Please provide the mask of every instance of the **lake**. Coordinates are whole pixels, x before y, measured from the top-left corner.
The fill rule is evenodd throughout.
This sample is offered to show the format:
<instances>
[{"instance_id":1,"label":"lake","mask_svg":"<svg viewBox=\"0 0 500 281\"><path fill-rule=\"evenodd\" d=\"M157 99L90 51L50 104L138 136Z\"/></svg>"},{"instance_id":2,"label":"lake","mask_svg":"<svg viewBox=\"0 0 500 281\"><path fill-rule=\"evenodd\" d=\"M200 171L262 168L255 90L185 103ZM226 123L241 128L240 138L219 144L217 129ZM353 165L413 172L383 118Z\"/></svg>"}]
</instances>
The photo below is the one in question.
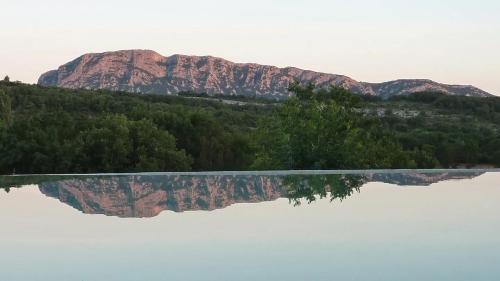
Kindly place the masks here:
<instances>
[{"instance_id":1,"label":"lake","mask_svg":"<svg viewBox=\"0 0 500 281\"><path fill-rule=\"evenodd\" d=\"M432 171L265 172L259 173L166 173L99 175L7 176L0 178L0 280L10 281L41 280L100 280L104 281L147 280L388 280L485 281L500 280L500 172L491 170L438 170Z\"/></svg>"}]
</instances>

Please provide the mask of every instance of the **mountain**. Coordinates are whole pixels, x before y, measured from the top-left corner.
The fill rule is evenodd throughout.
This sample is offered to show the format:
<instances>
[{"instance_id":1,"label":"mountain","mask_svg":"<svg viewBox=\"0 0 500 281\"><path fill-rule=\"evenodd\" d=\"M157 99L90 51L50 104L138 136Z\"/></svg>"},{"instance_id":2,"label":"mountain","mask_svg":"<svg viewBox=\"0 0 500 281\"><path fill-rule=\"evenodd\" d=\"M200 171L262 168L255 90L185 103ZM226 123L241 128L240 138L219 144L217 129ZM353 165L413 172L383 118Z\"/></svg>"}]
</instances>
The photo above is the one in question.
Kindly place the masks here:
<instances>
[{"instance_id":1,"label":"mountain","mask_svg":"<svg viewBox=\"0 0 500 281\"><path fill-rule=\"evenodd\" d=\"M279 99L285 98L290 95L288 88L291 82L297 81L303 84L312 83L320 87L341 86L359 94L378 96L385 98L393 96L426 91L440 92L451 95L463 95L485 97L491 94L472 86L448 85L442 84L429 80L400 80L383 83L371 83L359 82L346 76L316 72L292 67L280 68L272 66L247 63L235 63L219 58L208 56L194 56L176 55L165 57L153 51L147 50L126 50L122 51L86 54L72 61L42 75L37 83L44 86L56 86L70 88L105 89L119 91L161 94L175 94L181 92L205 93L211 95L233 95L254 96Z\"/></svg>"}]
</instances>

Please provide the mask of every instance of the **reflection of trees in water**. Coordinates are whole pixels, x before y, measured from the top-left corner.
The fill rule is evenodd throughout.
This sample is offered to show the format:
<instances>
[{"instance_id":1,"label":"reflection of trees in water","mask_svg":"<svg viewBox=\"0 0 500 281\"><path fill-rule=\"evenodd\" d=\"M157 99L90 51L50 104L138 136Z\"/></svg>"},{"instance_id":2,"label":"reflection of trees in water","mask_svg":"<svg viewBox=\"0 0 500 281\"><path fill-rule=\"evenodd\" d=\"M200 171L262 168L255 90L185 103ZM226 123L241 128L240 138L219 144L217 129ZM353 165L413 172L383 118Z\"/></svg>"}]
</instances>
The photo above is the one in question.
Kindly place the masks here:
<instances>
[{"instance_id":1,"label":"reflection of trees in water","mask_svg":"<svg viewBox=\"0 0 500 281\"><path fill-rule=\"evenodd\" d=\"M359 192L360 188L366 181L365 177L357 175L310 175L306 176L300 175L292 175L284 178L283 182L283 186L287 188L287 195L289 199L296 206L301 204L301 199L306 199L310 203L314 202L318 198L323 199L329 195L331 201L338 199L341 201L350 196L355 192Z\"/></svg>"}]
</instances>

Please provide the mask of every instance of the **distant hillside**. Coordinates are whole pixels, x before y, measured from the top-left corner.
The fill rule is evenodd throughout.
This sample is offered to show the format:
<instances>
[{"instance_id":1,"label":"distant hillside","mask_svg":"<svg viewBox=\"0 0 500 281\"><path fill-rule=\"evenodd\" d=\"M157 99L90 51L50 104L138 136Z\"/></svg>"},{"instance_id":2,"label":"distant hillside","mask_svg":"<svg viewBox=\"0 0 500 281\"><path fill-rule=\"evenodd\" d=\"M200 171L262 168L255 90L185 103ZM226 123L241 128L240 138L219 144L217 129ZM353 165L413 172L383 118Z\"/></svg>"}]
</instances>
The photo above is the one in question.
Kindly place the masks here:
<instances>
[{"instance_id":1,"label":"distant hillside","mask_svg":"<svg viewBox=\"0 0 500 281\"><path fill-rule=\"evenodd\" d=\"M38 84L46 86L58 86L68 88L104 89L119 91L164 94L175 94L181 92L206 93L210 95L231 95L252 96L281 99L289 96L288 86L292 82L297 81L303 84L312 83L319 87L340 86L359 94L383 97L383 98L420 92L439 92L451 95L476 96L483 97L491 95L473 86L449 85L442 84L429 80L400 80L382 83L370 83L360 82L342 75L322 73L290 67L280 68L272 66L247 63L235 63L219 58L207 56L194 56L176 55L165 57L153 51L147 50L125 50L121 51L92 54L86 54L72 61L42 75L39 79Z\"/></svg>"}]
</instances>

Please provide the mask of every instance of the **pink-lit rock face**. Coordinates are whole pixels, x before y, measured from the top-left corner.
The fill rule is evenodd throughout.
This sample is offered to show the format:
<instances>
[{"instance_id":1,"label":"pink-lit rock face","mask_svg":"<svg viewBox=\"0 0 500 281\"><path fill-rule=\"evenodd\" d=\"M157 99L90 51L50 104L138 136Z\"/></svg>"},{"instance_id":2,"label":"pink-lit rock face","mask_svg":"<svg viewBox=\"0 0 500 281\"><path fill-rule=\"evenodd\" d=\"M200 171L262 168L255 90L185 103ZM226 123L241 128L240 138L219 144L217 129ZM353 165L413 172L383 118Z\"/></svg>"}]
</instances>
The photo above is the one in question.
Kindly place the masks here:
<instances>
[{"instance_id":1,"label":"pink-lit rock face","mask_svg":"<svg viewBox=\"0 0 500 281\"><path fill-rule=\"evenodd\" d=\"M304 84L312 83L320 87L341 86L359 94L387 97L425 91L435 91L453 95L490 96L486 92L471 86L458 86L441 84L428 80L400 80L377 84L360 82L345 76L317 72L290 67L285 68L247 63L235 63L219 58L208 56L192 56L176 55L165 57L153 51L147 50L127 50L84 55L79 58L41 76L38 83L45 86L58 86L68 88L104 89L120 91L162 94L175 94L181 92L205 93L211 95L240 95L282 99L289 96L288 87L292 81L297 81Z\"/></svg>"}]
</instances>

